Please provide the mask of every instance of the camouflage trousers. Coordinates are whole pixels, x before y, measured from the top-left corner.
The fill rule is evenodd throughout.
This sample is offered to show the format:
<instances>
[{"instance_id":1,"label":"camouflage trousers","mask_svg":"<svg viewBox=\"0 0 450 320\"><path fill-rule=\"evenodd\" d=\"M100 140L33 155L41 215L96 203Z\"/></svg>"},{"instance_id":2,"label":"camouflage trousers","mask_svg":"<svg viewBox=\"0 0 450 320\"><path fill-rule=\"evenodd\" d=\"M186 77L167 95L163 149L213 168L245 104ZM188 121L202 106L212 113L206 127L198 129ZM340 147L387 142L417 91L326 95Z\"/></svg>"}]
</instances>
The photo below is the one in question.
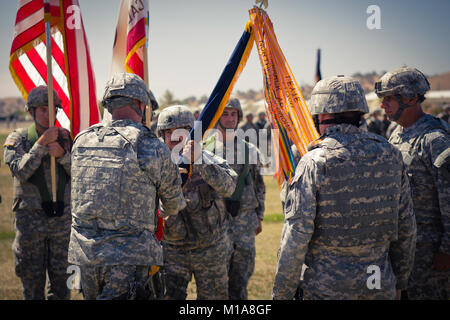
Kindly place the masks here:
<instances>
[{"instance_id":1,"label":"camouflage trousers","mask_svg":"<svg viewBox=\"0 0 450 320\"><path fill-rule=\"evenodd\" d=\"M15 260L15 273L21 280L23 288L23 296L24 300L44 300L46 280L48 275L47 293L46 295L48 300L66 300L70 299L70 292L67 285L67 280L69 276L67 273L68 263L67 259L70 234L70 223L66 223L67 216L48 218L45 213L39 210L35 211L28 211L25 210L16 212L15 225L15 238L12 247Z\"/></svg>"},{"instance_id":2,"label":"camouflage trousers","mask_svg":"<svg viewBox=\"0 0 450 320\"><path fill-rule=\"evenodd\" d=\"M197 291L197 300L228 300L228 275L227 273L230 249L231 245L228 236L224 234L224 237L217 241L214 245L209 247L190 250L186 250L173 245L164 244L164 264L166 287L166 299L171 300L185 300L187 296L187 287L194 274Z\"/></svg>"},{"instance_id":3,"label":"camouflage trousers","mask_svg":"<svg viewBox=\"0 0 450 320\"><path fill-rule=\"evenodd\" d=\"M80 267L81 274L80 279L82 292L85 300L120 300L135 299L138 288L143 288L149 276L148 277L149 266L120 265L108 266L100 266L84 265Z\"/></svg>"},{"instance_id":4,"label":"camouflage trousers","mask_svg":"<svg viewBox=\"0 0 450 320\"><path fill-rule=\"evenodd\" d=\"M438 252L439 247L439 243L417 243L416 246L414 266L408 282L408 290L407 288L408 299L415 300L448 300L450 296L450 283L449 285L450 270L440 271L432 270L433 259L436 252Z\"/></svg>"},{"instance_id":5,"label":"camouflage trousers","mask_svg":"<svg viewBox=\"0 0 450 320\"><path fill-rule=\"evenodd\" d=\"M229 300L248 300L248 295L247 288L249 280L254 271L256 254L255 241L255 232L253 228L252 230L244 232L237 232L234 229L231 233L232 249L230 260L228 276L229 274Z\"/></svg>"}]
</instances>

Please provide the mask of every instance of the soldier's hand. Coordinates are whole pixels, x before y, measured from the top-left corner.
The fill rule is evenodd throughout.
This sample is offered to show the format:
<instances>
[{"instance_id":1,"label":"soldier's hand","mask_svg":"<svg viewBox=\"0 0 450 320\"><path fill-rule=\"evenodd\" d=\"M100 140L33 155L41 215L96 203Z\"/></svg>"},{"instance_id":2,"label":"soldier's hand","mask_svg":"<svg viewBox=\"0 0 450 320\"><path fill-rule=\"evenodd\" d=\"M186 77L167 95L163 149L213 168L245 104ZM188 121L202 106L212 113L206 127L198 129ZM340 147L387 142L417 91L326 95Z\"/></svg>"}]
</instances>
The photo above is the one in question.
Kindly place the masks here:
<instances>
[{"instance_id":1,"label":"soldier's hand","mask_svg":"<svg viewBox=\"0 0 450 320\"><path fill-rule=\"evenodd\" d=\"M183 168L179 167L179 173L182 174L188 174L188 170L185 168Z\"/></svg>"},{"instance_id":2,"label":"soldier's hand","mask_svg":"<svg viewBox=\"0 0 450 320\"><path fill-rule=\"evenodd\" d=\"M193 140L189 140L186 144L183 149L182 156L190 161L190 163L193 163L202 155L201 148L200 144L199 144Z\"/></svg>"},{"instance_id":3,"label":"soldier's hand","mask_svg":"<svg viewBox=\"0 0 450 320\"><path fill-rule=\"evenodd\" d=\"M58 138L59 129L56 127L52 127L48 129L39 137L40 138L36 141L41 145L46 146L51 143L56 141Z\"/></svg>"},{"instance_id":4,"label":"soldier's hand","mask_svg":"<svg viewBox=\"0 0 450 320\"><path fill-rule=\"evenodd\" d=\"M63 128L58 128L59 132L60 141L62 144L61 146L63 147L65 151L69 151L70 153L71 148L71 144L72 140L69 131ZM61 141L62 139L62 143Z\"/></svg>"},{"instance_id":5,"label":"soldier's hand","mask_svg":"<svg viewBox=\"0 0 450 320\"><path fill-rule=\"evenodd\" d=\"M55 158L59 158L63 156L65 154L65 150L60 146L58 142L53 142L47 145L49 150L49 155L55 157Z\"/></svg>"},{"instance_id":6,"label":"soldier's hand","mask_svg":"<svg viewBox=\"0 0 450 320\"><path fill-rule=\"evenodd\" d=\"M450 255L439 252L437 252L434 257L434 259L432 267L433 270L440 271L449 270L450 268Z\"/></svg>"},{"instance_id":7,"label":"soldier's hand","mask_svg":"<svg viewBox=\"0 0 450 320\"><path fill-rule=\"evenodd\" d=\"M258 219L258 226L255 231L256 236L257 235L262 232L262 220Z\"/></svg>"}]
</instances>

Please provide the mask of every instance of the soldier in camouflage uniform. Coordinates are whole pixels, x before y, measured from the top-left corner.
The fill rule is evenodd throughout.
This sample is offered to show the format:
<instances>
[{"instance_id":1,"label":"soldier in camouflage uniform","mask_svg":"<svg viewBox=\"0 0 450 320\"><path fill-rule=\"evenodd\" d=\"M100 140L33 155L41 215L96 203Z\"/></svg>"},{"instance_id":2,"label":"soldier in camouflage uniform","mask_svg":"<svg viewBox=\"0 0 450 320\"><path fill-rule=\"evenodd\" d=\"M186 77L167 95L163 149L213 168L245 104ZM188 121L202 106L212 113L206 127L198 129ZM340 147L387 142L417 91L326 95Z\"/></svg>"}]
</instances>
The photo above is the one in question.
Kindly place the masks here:
<instances>
[{"instance_id":1,"label":"soldier in camouflage uniform","mask_svg":"<svg viewBox=\"0 0 450 320\"><path fill-rule=\"evenodd\" d=\"M22 281L24 299L45 299L45 292L46 274L48 274L47 299L70 299L70 293L67 286L67 251L69 242L71 217L70 212L70 190L71 140L70 133L63 128L49 127L48 90L47 86L39 86L30 91L25 108L32 116L35 123L28 128L17 129L7 137L4 147L4 155L5 163L9 166L14 179L13 211L15 212L15 239L12 247L15 258L15 268L16 274ZM59 207L56 211L52 209L51 189L50 156L54 156L56 160L57 199ZM61 102L55 90L54 95L54 104L56 108L61 108Z\"/></svg>"},{"instance_id":2,"label":"soldier in camouflage uniform","mask_svg":"<svg viewBox=\"0 0 450 320\"><path fill-rule=\"evenodd\" d=\"M102 103L112 113L112 120L94 125L78 134L74 142L72 157L72 229L69 248L69 262L81 267L81 286L85 299L137 299L146 298L150 295L148 282L150 266L161 266L163 262L163 250L155 236L158 200L161 206L160 211L162 217L177 214L186 204L181 191L181 180L177 166L171 161L170 150L141 122L145 120L145 105L151 105L150 111L157 108L156 102L140 77L129 73L118 73L107 83Z\"/></svg>"},{"instance_id":3,"label":"soldier in camouflage uniform","mask_svg":"<svg viewBox=\"0 0 450 320\"><path fill-rule=\"evenodd\" d=\"M188 284L194 274L197 290L197 300L223 300L228 299L228 265L231 243L228 234L229 221L224 202L222 197L229 197L235 188L237 175L228 165L226 161L205 150L201 150L197 143L196 153L192 159L192 171L188 180L183 188L183 193L188 205L176 216L170 216L165 220L164 229L164 268L166 276L167 299L186 300ZM171 151L176 147L194 126L194 115L186 106L171 106L163 110L159 116L157 128L158 134L164 141ZM191 140L184 148L184 154L190 154L189 150L194 144ZM183 131L181 136L176 134L178 129Z\"/></svg>"},{"instance_id":4,"label":"soldier in camouflage uniform","mask_svg":"<svg viewBox=\"0 0 450 320\"><path fill-rule=\"evenodd\" d=\"M313 89L310 104L312 116L318 116L319 128L323 139L320 143L301 158L294 177L288 188L284 207L285 217L273 291L273 299L292 299L299 284L302 264L307 265L302 284L305 299L394 299L399 296L399 291L405 288L413 264L416 229L408 179L400 153L382 137L359 128L363 114L369 112L362 87L358 82L349 77L339 76L320 80Z\"/></svg>"},{"instance_id":5,"label":"soldier in camouflage uniform","mask_svg":"<svg viewBox=\"0 0 450 320\"><path fill-rule=\"evenodd\" d=\"M262 221L264 217L265 185L260 172L262 166L258 150L254 144L247 142L238 135L242 134L242 130L236 130L238 124L242 119L243 114L239 100L232 97L227 103L222 115L219 120L217 126L221 134L214 135L206 141L206 148L225 158L229 164L238 175L237 187L232 196L226 200L227 211L232 216L229 231L232 242L232 251L229 269L229 300L248 300L247 286L250 278L254 271L256 251L255 246L255 236L262 231ZM242 188L241 193L237 190Z\"/></svg>"},{"instance_id":6,"label":"soldier in camouflage uniform","mask_svg":"<svg viewBox=\"0 0 450 320\"><path fill-rule=\"evenodd\" d=\"M450 255L450 145L449 126L444 122L430 115L425 114L422 110L421 104L425 99L424 95L430 88L426 77L417 69L405 67L386 73L375 86L377 96L383 99L381 106L389 117L398 124L389 141L401 151L407 170L412 190L414 210L417 224L417 240L414 267L410 278L407 292L409 299L449 299Z\"/></svg>"}]
</instances>

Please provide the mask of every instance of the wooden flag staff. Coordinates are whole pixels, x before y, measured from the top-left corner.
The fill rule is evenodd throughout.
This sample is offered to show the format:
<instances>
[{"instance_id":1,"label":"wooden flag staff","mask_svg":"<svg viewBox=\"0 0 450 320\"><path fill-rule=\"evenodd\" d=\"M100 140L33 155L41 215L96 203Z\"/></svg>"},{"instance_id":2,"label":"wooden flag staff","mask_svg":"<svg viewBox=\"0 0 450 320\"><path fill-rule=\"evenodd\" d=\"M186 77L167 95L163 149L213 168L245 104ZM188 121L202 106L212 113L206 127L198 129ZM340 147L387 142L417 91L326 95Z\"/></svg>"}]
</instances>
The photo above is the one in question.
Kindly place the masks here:
<instances>
[{"instance_id":1,"label":"wooden flag staff","mask_svg":"<svg viewBox=\"0 0 450 320\"><path fill-rule=\"evenodd\" d=\"M147 89L149 89L149 84L148 63L148 53L149 31L149 13L147 10L147 15L145 23L145 35L146 39L144 47L144 81L146 85ZM146 115L145 123L148 128L151 129L151 124L152 114L150 106L146 106L146 111L145 115Z\"/></svg>"}]
</instances>

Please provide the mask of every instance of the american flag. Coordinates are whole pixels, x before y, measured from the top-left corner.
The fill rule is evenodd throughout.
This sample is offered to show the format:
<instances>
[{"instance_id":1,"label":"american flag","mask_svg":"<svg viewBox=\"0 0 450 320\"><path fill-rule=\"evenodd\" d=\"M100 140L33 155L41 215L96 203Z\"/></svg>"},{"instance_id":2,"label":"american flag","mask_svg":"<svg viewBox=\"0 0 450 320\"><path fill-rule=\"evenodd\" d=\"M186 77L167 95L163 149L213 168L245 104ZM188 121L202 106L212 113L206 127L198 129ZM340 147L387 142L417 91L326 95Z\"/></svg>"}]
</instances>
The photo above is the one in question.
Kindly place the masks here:
<instances>
[{"instance_id":1,"label":"american flag","mask_svg":"<svg viewBox=\"0 0 450 320\"><path fill-rule=\"evenodd\" d=\"M80 8L78 0L19 0L10 55L9 69L13 78L26 101L29 91L38 85L47 85L47 63L45 25L44 14L49 15L51 27L51 41L53 86L62 101L63 110L58 110L56 125L69 129L74 138L82 130L98 122L100 118L97 102L95 80Z\"/></svg>"}]
</instances>

